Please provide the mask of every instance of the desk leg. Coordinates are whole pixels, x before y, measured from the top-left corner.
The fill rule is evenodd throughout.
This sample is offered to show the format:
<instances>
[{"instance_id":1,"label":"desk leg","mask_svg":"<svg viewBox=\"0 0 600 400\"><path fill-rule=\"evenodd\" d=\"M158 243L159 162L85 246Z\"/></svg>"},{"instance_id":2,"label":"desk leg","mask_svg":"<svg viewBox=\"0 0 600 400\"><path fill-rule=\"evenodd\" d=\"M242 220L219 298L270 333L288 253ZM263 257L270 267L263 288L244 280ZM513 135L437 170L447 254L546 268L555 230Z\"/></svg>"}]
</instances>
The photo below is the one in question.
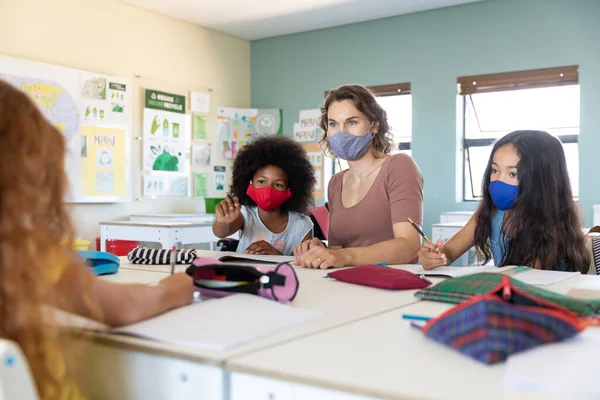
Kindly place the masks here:
<instances>
[{"instance_id":1,"label":"desk leg","mask_svg":"<svg viewBox=\"0 0 600 400\"><path fill-rule=\"evenodd\" d=\"M164 249L169 249L178 242L181 246L187 243L181 243L181 237L179 228L170 228L161 230L161 244Z\"/></svg>"},{"instance_id":2,"label":"desk leg","mask_svg":"<svg viewBox=\"0 0 600 400\"><path fill-rule=\"evenodd\" d=\"M100 243L100 248L99 250L103 252L106 252L106 241L108 237L108 229L110 229L106 226L101 226Z\"/></svg>"}]
</instances>

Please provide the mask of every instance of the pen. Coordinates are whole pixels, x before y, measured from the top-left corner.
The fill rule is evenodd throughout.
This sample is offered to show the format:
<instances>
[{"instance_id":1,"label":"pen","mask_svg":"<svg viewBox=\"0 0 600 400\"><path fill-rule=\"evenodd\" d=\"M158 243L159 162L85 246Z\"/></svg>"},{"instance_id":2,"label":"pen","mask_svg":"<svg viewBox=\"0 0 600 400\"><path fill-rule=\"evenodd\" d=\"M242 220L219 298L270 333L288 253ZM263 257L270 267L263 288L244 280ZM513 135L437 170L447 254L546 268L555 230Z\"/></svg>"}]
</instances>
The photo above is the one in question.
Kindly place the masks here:
<instances>
[{"instance_id":1,"label":"pen","mask_svg":"<svg viewBox=\"0 0 600 400\"><path fill-rule=\"evenodd\" d=\"M417 321L428 321L433 318L429 317L416 315L407 314L403 314L402 317L402 319Z\"/></svg>"},{"instance_id":2,"label":"pen","mask_svg":"<svg viewBox=\"0 0 600 400\"><path fill-rule=\"evenodd\" d=\"M176 246L175 244L172 248L171 255L171 275L175 274L174 273L176 262Z\"/></svg>"},{"instance_id":3,"label":"pen","mask_svg":"<svg viewBox=\"0 0 600 400\"><path fill-rule=\"evenodd\" d=\"M426 241L430 243L432 243L431 241L419 227L418 225L414 223L414 221L410 218L408 218L408 221L423 238ZM437 253L440 254L442 253L438 250Z\"/></svg>"}]
</instances>

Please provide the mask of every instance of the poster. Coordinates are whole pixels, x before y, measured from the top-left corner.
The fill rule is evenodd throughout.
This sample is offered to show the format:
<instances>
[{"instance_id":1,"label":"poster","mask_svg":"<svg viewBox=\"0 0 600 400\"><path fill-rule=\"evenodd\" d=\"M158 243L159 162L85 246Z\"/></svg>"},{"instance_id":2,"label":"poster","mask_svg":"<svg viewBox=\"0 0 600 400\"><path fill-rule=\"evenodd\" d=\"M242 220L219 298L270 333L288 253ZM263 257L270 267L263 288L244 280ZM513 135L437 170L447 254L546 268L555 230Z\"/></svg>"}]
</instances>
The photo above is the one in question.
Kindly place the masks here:
<instances>
[{"instance_id":1,"label":"poster","mask_svg":"<svg viewBox=\"0 0 600 400\"><path fill-rule=\"evenodd\" d=\"M208 173L194 173L194 197L199 198L204 198L208 197Z\"/></svg>"},{"instance_id":2,"label":"poster","mask_svg":"<svg viewBox=\"0 0 600 400\"><path fill-rule=\"evenodd\" d=\"M166 177L163 175L159 176L155 176L146 174L143 179L143 192L144 196L164 196L166 193Z\"/></svg>"},{"instance_id":3,"label":"poster","mask_svg":"<svg viewBox=\"0 0 600 400\"><path fill-rule=\"evenodd\" d=\"M198 114L193 114L193 140L207 140L208 137L207 132L207 116Z\"/></svg>"},{"instance_id":4,"label":"poster","mask_svg":"<svg viewBox=\"0 0 600 400\"><path fill-rule=\"evenodd\" d=\"M302 127L300 123L294 123L293 129L294 139L299 142L313 142L317 141L320 137L318 133L320 129L316 127Z\"/></svg>"},{"instance_id":5,"label":"poster","mask_svg":"<svg viewBox=\"0 0 600 400\"><path fill-rule=\"evenodd\" d=\"M314 172L314 174L316 182L315 186L315 190L321 190L322 188L322 169L315 169Z\"/></svg>"},{"instance_id":6,"label":"poster","mask_svg":"<svg viewBox=\"0 0 600 400\"><path fill-rule=\"evenodd\" d=\"M221 158L232 159L236 157L238 151L247 143L251 142L254 136L260 135L277 134L282 134L281 115L281 109L244 109L221 107L218 111L217 119L218 123L217 130L217 156Z\"/></svg>"},{"instance_id":7,"label":"poster","mask_svg":"<svg viewBox=\"0 0 600 400\"><path fill-rule=\"evenodd\" d=\"M309 128L318 127L321 116L321 112L320 109L313 109L309 110L299 110L299 123L302 128Z\"/></svg>"},{"instance_id":8,"label":"poster","mask_svg":"<svg viewBox=\"0 0 600 400\"><path fill-rule=\"evenodd\" d=\"M224 166L214 166L213 174L214 190L217 191L224 191L227 189L225 188L226 182L226 167Z\"/></svg>"},{"instance_id":9,"label":"poster","mask_svg":"<svg viewBox=\"0 0 600 400\"><path fill-rule=\"evenodd\" d=\"M192 164L199 166L206 167L210 166L211 160L211 146L192 146Z\"/></svg>"},{"instance_id":10,"label":"poster","mask_svg":"<svg viewBox=\"0 0 600 400\"><path fill-rule=\"evenodd\" d=\"M208 114L210 111L210 94L208 93L194 92L190 92L190 111L194 113L203 113Z\"/></svg>"},{"instance_id":11,"label":"poster","mask_svg":"<svg viewBox=\"0 0 600 400\"><path fill-rule=\"evenodd\" d=\"M0 55L0 79L25 92L38 107L44 117L61 132L65 141L65 168L69 187L64 201L79 203L88 202L114 202L130 200L129 179L129 149L131 85L127 79L114 77L43 63ZM93 133L89 130L95 127L114 130L115 144L104 147L96 145L93 140ZM120 110L114 111L110 101L111 87L118 87Z\"/></svg>"},{"instance_id":12,"label":"poster","mask_svg":"<svg viewBox=\"0 0 600 400\"><path fill-rule=\"evenodd\" d=\"M307 155L310 161L312 166L316 168L321 168L323 164L323 153L321 152L308 152Z\"/></svg>"},{"instance_id":13,"label":"poster","mask_svg":"<svg viewBox=\"0 0 600 400\"><path fill-rule=\"evenodd\" d=\"M167 189L166 196L189 196L189 180L188 176L166 176L167 184Z\"/></svg>"},{"instance_id":14,"label":"poster","mask_svg":"<svg viewBox=\"0 0 600 400\"><path fill-rule=\"evenodd\" d=\"M185 112L185 96L176 95L153 90L145 89L145 95L143 129L143 170L148 171L160 171L183 174L187 173L187 167L185 161L185 155L187 140L186 136L187 130L186 124L187 120Z\"/></svg>"}]
</instances>

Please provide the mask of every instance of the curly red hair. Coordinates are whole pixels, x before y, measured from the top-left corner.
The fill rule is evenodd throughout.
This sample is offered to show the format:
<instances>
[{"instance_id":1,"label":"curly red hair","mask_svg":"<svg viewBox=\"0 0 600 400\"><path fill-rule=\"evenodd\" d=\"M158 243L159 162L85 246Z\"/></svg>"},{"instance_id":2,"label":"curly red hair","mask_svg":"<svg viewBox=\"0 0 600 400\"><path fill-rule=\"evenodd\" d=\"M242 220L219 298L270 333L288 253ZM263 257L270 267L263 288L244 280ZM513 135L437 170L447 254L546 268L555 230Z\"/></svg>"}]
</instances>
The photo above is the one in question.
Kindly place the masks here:
<instances>
[{"instance_id":1,"label":"curly red hair","mask_svg":"<svg viewBox=\"0 0 600 400\"><path fill-rule=\"evenodd\" d=\"M73 230L69 213L63 199L67 189L67 180L64 168L66 145L63 135L48 122L27 95L0 79L0 336L18 343L28 359L42 400L65 398L66 390L63 374L56 362L62 362L63 353L58 344L59 329L45 321L42 305L58 305L58 294L54 287L57 266L46 256L72 247ZM73 252L65 251L66 255L72 257Z\"/></svg>"}]
</instances>

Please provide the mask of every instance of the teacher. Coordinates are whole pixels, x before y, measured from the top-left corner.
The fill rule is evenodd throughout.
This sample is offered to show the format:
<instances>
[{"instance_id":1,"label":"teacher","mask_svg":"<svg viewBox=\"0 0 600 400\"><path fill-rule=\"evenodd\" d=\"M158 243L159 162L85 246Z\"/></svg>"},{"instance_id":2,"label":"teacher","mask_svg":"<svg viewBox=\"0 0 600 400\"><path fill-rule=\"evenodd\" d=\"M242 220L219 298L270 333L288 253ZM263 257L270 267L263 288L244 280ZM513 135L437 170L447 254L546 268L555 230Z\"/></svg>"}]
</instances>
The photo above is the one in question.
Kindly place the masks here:
<instances>
[{"instance_id":1,"label":"teacher","mask_svg":"<svg viewBox=\"0 0 600 400\"><path fill-rule=\"evenodd\" d=\"M330 214L329 237L329 249L318 239L307 240L296 246L294 253L297 257L295 264L309 268L328 268L381 263L392 264L415 263L420 246L420 236L408 221L409 217L417 224L422 225L423 211L423 176L412 158L405 154L390 155L393 145L393 138L388 124L386 111L379 105L374 95L365 87L358 85L345 85L329 92L321 111L320 127L325 131L320 143L327 155L347 160L350 168L334 175L329 182L328 195Z\"/></svg>"}]
</instances>

